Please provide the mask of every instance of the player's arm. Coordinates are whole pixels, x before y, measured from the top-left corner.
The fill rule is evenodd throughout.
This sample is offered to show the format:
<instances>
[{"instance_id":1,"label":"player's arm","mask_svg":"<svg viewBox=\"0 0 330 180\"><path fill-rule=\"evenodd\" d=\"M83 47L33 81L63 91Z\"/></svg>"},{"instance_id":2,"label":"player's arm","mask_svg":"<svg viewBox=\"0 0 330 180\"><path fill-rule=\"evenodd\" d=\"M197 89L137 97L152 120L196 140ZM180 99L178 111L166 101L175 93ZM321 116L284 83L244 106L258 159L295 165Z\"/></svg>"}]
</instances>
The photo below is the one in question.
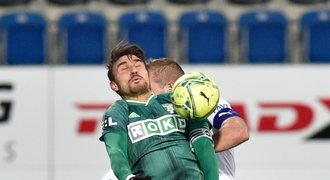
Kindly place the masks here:
<instances>
[{"instance_id":1,"label":"player's arm","mask_svg":"<svg viewBox=\"0 0 330 180\"><path fill-rule=\"evenodd\" d=\"M140 176L133 175L129 164L127 150L128 138L127 131L126 126L127 128L127 107L119 102L113 104L110 109L107 110L103 117L102 128L103 130L102 135L100 138L101 141L104 141L108 155L111 161L111 167L114 173L119 180L135 180L148 179Z\"/></svg>"},{"instance_id":2,"label":"player's arm","mask_svg":"<svg viewBox=\"0 0 330 180\"><path fill-rule=\"evenodd\" d=\"M223 99L220 99L221 104L220 104L215 112L208 118L211 123L213 124L213 128L217 129L219 131L214 132L213 137L216 152L220 152L234 147L248 140L249 138L249 131L247 126L244 120L240 117L238 113L233 110L230 106L228 102Z\"/></svg>"},{"instance_id":3,"label":"player's arm","mask_svg":"<svg viewBox=\"0 0 330 180\"><path fill-rule=\"evenodd\" d=\"M209 125L207 121L208 120L190 120L188 121L187 122L187 128L188 134L193 150L196 155L200 165L200 167L204 174L204 178L207 180L217 180L219 179L218 172L218 166L219 168L217 157L214 151L213 141L210 135Z\"/></svg>"},{"instance_id":4,"label":"player's arm","mask_svg":"<svg viewBox=\"0 0 330 180\"><path fill-rule=\"evenodd\" d=\"M115 133L113 132L109 132L104 135L104 141L106 148L108 154L111 161L111 166L116 176L119 180L124 180L132 174L129 164L127 156L127 134L124 132L120 132L120 131Z\"/></svg>"},{"instance_id":5,"label":"player's arm","mask_svg":"<svg viewBox=\"0 0 330 180\"><path fill-rule=\"evenodd\" d=\"M249 133L248 128L246 124L243 119L237 116L229 118L225 120L220 128L213 136L215 147L215 151L218 152L224 151L234 147L248 140L249 138Z\"/></svg>"},{"instance_id":6,"label":"player's arm","mask_svg":"<svg viewBox=\"0 0 330 180\"><path fill-rule=\"evenodd\" d=\"M106 149L111 161L111 166L114 172L114 173L119 180L150 180L150 177L148 176L134 175L131 170L128 160L127 151L127 135L128 134L123 131L115 132L117 133L111 132L106 133L103 137L105 143Z\"/></svg>"}]
</instances>

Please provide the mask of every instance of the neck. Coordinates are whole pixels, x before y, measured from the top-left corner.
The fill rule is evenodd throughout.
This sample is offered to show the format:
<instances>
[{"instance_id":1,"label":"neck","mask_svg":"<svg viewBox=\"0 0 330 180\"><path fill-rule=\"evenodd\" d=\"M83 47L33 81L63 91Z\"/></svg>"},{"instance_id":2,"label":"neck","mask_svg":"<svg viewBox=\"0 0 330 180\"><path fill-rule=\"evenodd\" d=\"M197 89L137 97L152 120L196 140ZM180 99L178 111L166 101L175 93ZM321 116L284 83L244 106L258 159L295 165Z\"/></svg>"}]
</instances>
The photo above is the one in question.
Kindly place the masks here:
<instances>
[{"instance_id":1,"label":"neck","mask_svg":"<svg viewBox=\"0 0 330 180\"><path fill-rule=\"evenodd\" d=\"M143 94L141 94L134 96L124 96L123 99L128 100L139 101L144 102L148 101L148 100L153 93L150 91Z\"/></svg>"}]
</instances>

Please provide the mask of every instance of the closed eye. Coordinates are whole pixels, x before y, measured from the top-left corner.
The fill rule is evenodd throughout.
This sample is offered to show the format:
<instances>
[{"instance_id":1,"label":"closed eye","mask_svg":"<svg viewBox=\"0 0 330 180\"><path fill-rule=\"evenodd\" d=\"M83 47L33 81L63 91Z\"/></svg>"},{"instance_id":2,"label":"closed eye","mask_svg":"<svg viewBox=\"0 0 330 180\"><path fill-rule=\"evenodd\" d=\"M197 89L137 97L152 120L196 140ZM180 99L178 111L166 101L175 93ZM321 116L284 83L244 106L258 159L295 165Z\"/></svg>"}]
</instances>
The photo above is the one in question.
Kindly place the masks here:
<instances>
[{"instance_id":1,"label":"closed eye","mask_svg":"<svg viewBox=\"0 0 330 180\"><path fill-rule=\"evenodd\" d=\"M125 60L124 62L121 62L120 65L119 63L117 67L118 71L123 71L127 69L128 69L128 64Z\"/></svg>"}]
</instances>

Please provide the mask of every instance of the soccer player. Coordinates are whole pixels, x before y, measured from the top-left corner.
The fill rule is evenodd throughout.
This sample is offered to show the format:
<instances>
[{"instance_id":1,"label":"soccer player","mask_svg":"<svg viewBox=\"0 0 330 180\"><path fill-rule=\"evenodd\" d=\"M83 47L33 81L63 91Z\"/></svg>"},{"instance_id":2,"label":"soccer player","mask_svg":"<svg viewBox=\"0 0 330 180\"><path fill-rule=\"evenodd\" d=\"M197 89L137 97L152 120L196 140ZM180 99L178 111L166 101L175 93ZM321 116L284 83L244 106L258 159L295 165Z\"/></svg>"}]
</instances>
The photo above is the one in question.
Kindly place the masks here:
<instances>
[{"instance_id":1,"label":"soccer player","mask_svg":"<svg viewBox=\"0 0 330 180\"><path fill-rule=\"evenodd\" d=\"M138 46L125 43L119 43L111 52L111 57L107 65L111 89L121 96L122 99L115 102L105 113L103 117L102 126L103 131L100 140L104 141L108 155L109 155L112 169L119 180L138 180L142 179L163 180L193 180L214 180L218 179L218 164L216 155L213 148L213 141L210 134L208 121L186 121L175 112L171 103L169 93L154 95L150 88L149 76L144 59L144 53Z\"/></svg>"},{"instance_id":2,"label":"soccer player","mask_svg":"<svg viewBox=\"0 0 330 180\"><path fill-rule=\"evenodd\" d=\"M219 180L233 180L235 174L234 147L248 140L249 134L247 126L243 119L233 110L228 102L221 97L217 108L208 118L209 122L213 125L213 129L212 129L214 133L213 137L215 144L215 149L217 153L219 162ZM161 59L156 59L146 64L149 74L151 86L152 91L156 94L160 94L171 90L174 83L178 78L184 74L184 72L178 63L168 58Z\"/></svg>"}]
</instances>

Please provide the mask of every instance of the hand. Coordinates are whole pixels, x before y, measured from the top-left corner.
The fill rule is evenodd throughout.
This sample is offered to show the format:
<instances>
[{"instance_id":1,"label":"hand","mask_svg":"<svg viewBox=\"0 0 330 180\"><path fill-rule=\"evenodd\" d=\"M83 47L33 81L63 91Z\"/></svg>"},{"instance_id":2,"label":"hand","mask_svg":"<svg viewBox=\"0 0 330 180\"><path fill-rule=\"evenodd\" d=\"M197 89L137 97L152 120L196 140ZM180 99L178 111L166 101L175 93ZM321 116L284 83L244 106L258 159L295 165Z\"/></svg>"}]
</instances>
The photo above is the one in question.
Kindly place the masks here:
<instances>
[{"instance_id":1,"label":"hand","mask_svg":"<svg viewBox=\"0 0 330 180\"><path fill-rule=\"evenodd\" d=\"M151 178L152 177L148 176L137 175L133 177L128 180L151 180Z\"/></svg>"}]
</instances>

